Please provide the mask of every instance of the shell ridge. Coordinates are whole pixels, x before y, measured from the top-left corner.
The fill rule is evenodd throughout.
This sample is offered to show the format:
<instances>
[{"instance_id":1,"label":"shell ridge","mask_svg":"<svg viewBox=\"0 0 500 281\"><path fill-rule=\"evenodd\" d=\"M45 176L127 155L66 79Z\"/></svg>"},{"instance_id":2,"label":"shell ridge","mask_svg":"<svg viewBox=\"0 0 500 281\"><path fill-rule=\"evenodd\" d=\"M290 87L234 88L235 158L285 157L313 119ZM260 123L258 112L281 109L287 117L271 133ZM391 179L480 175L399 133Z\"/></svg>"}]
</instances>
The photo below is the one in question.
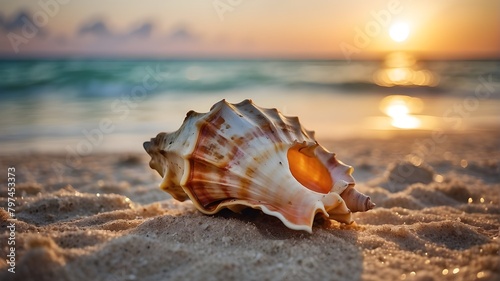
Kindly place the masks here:
<instances>
[{"instance_id":1,"label":"shell ridge","mask_svg":"<svg viewBox=\"0 0 500 281\"><path fill-rule=\"evenodd\" d=\"M237 116L244 122L245 122L255 128L257 132L262 132L261 127L262 125L247 117L246 110L247 107L250 106L254 109L258 109L258 107L254 105L251 101L247 99L242 102L231 107L232 111L229 111L229 113ZM237 137L245 137L244 135L240 135ZM260 136L260 133L255 135ZM251 110L247 111L250 113Z\"/></svg>"},{"instance_id":2,"label":"shell ridge","mask_svg":"<svg viewBox=\"0 0 500 281\"><path fill-rule=\"evenodd\" d=\"M266 135L265 127L269 126L271 133L276 140L284 140L291 142L298 140L302 141L311 138L306 134L304 134L304 130L299 121L298 117L285 117L279 110L272 108L264 108L257 106L251 102L247 102L243 102L235 105L237 108L242 110L250 115L255 114L255 110L258 111L262 121L265 120L265 124L256 123L252 120L248 120L245 115L242 114L247 120L257 128L261 134ZM282 125L276 124L278 119ZM284 118L292 122L285 122ZM299 135L300 139L297 138Z\"/></svg>"},{"instance_id":3,"label":"shell ridge","mask_svg":"<svg viewBox=\"0 0 500 281\"><path fill-rule=\"evenodd\" d=\"M253 99L244 99L244 100L238 103L234 104L232 104L236 107L241 107L246 105L251 104L255 106L252 100Z\"/></svg>"},{"instance_id":4,"label":"shell ridge","mask_svg":"<svg viewBox=\"0 0 500 281\"><path fill-rule=\"evenodd\" d=\"M293 141L291 136L283 133L283 130L280 129L269 115L271 114L266 113L266 111L270 111L272 109L267 109L256 106L252 106L260 113L260 116L265 117L262 119L266 120L266 124L270 131L272 136L274 136L274 139L278 140L282 140ZM257 127L262 134L266 136L266 132L261 124Z\"/></svg>"},{"instance_id":5,"label":"shell ridge","mask_svg":"<svg viewBox=\"0 0 500 281\"><path fill-rule=\"evenodd\" d=\"M278 110L274 109L269 109L265 111L267 111L269 115L273 118L270 118L271 121L275 126L277 130L280 135L284 136L284 139L291 141L298 140L297 137L298 136L302 137L301 140L304 138L301 135L296 133L296 124L291 124L293 125L287 124L287 123L283 117L285 117ZM291 127L293 130L292 132L290 129ZM293 135L294 133L295 137Z\"/></svg>"},{"instance_id":6,"label":"shell ridge","mask_svg":"<svg viewBox=\"0 0 500 281\"><path fill-rule=\"evenodd\" d=\"M263 111L267 110L256 105L250 100L247 99L240 103L236 104L235 105L239 112L250 124L254 125L255 128L260 129L259 131L262 132L262 127L264 126L260 122L256 122L247 117L248 116L257 116L257 112L258 114L259 118L257 119L261 121L265 120L268 125L273 125L274 129L273 131L276 131L276 126L275 128L273 122L272 124L272 119ZM248 113L246 114L243 113Z\"/></svg>"},{"instance_id":7,"label":"shell ridge","mask_svg":"<svg viewBox=\"0 0 500 281\"><path fill-rule=\"evenodd\" d=\"M300 121L299 117L295 116L286 116L282 114L279 115L281 119L286 121L285 124L294 129L294 133L301 136L305 139L313 139L314 141L314 137L310 136L300 122Z\"/></svg>"},{"instance_id":8,"label":"shell ridge","mask_svg":"<svg viewBox=\"0 0 500 281\"><path fill-rule=\"evenodd\" d=\"M289 139L293 141L292 132L290 132L290 128L293 128L293 132L295 135L299 135L301 134L297 134L297 130L296 129L297 125L301 126L300 125L293 122L289 122L288 118L279 112L278 111L278 115L277 115L279 119L283 124L283 129L289 137ZM302 139L298 141L300 141L304 138L302 136Z\"/></svg>"}]
</instances>

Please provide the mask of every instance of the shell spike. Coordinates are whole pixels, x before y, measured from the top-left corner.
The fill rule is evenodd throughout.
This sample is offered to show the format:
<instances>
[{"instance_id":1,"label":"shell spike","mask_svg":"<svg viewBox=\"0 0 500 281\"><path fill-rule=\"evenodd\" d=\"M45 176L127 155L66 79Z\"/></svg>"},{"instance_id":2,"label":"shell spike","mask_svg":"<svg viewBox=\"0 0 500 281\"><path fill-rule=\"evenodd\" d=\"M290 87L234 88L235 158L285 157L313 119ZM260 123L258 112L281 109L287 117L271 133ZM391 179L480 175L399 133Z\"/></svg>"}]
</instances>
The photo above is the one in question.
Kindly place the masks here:
<instances>
[{"instance_id":1,"label":"shell spike","mask_svg":"<svg viewBox=\"0 0 500 281\"><path fill-rule=\"evenodd\" d=\"M317 142L313 144L308 145L305 141L301 144L305 147L301 147L299 150L301 153L310 157L315 157L316 155L315 150L319 145Z\"/></svg>"}]
</instances>

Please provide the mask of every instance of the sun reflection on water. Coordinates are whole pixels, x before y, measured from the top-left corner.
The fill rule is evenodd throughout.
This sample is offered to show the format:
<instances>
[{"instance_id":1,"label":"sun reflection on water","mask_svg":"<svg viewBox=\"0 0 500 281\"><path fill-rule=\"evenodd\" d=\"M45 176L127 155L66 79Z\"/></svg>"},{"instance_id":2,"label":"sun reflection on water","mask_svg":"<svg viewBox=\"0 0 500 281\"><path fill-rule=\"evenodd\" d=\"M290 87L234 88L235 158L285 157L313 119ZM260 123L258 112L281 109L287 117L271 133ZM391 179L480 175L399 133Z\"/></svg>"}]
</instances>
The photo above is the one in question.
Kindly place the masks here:
<instances>
[{"instance_id":1,"label":"sun reflection on water","mask_svg":"<svg viewBox=\"0 0 500 281\"><path fill-rule=\"evenodd\" d=\"M421 120L416 116L411 114L416 113L421 111L423 107L423 102L418 98L401 95L393 95L385 97L380 104L380 109L387 115L391 118L391 126L402 129L415 129L421 127Z\"/></svg>"},{"instance_id":2,"label":"sun reflection on water","mask_svg":"<svg viewBox=\"0 0 500 281\"><path fill-rule=\"evenodd\" d=\"M384 61L383 67L374 73L373 80L377 85L385 87L402 86L417 86L434 87L438 85L439 81L438 76L428 70L423 68L417 61L414 56L404 52L396 52L388 55Z\"/></svg>"}]
</instances>

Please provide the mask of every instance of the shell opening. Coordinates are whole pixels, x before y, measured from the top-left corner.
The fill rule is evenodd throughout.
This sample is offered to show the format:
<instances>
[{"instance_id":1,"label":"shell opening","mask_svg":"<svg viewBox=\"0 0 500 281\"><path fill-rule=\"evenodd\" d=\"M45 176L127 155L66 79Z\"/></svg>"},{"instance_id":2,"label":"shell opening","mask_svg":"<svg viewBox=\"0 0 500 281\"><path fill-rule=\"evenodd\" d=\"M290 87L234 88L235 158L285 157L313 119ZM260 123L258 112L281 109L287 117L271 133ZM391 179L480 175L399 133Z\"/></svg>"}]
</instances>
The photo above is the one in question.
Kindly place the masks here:
<instances>
[{"instance_id":1,"label":"shell opening","mask_svg":"<svg viewBox=\"0 0 500 281\"><path fill-rule=\"evenodd\" d=\"M301 144L298 144L293 146L288 150L287 155L290 171L294 178L305 187L313 191L326 194L331 191L333 183L330 173L320 160L312 153L304 153L300 150L308 147Z\"/></svg>"}]
</instances>

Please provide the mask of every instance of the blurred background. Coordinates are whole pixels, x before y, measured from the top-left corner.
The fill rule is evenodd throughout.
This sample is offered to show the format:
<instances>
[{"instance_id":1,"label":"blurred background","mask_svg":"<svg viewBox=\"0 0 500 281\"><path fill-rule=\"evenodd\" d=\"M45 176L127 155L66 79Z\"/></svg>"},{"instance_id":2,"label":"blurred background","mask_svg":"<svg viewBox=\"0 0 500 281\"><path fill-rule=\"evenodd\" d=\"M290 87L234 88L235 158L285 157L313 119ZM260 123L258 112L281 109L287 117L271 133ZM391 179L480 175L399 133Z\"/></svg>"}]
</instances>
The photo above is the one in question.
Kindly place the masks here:
<instances>
[{"instance_id":1,"label":"blurred background","mask_svg":"<svg viewBox=\"0 0 500 281\"><path fill-rule=\"evenodd\" d=\"M500 0L391 1L272 1L257 0L173 1L152 0L129 2L118 1L20 0L0 2L0 152L42 151L86 154L102 151L142 151L142 142L162 131L177 131L189 109L206 113L212 104L224 98L233 104L248 98L260 106L277 108L287 115L298 116L307 129L315 130L318 139L336 139L391 136L394 132L409 131L481 132L500 129Z\"/></svg>"}]
</instances>

